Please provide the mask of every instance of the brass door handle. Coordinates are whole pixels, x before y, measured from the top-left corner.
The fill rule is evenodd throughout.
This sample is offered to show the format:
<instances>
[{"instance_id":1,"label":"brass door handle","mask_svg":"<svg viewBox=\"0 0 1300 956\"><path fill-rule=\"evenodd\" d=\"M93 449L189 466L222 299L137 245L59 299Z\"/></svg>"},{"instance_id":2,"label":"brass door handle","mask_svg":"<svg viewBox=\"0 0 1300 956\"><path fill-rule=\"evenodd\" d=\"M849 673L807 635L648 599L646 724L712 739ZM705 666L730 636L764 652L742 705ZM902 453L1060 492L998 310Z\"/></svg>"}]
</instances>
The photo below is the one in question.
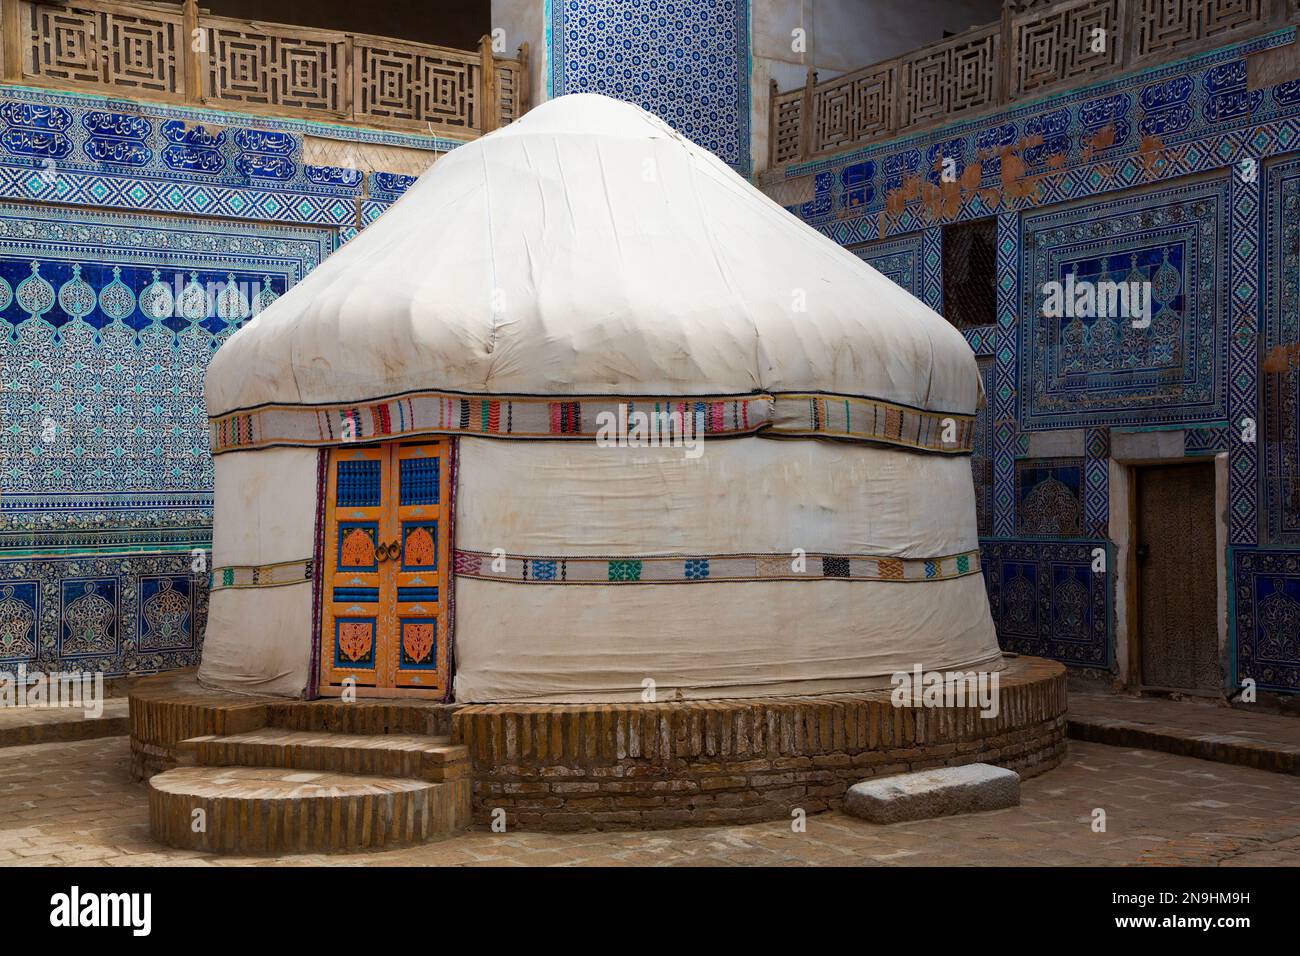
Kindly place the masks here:
<instances>
[{"instance_id":1,"label":"brass door handle","mask_svg":"<svg viewBox=\"0 0 1300 956\"><path fill-rule=\"evenodd\" d=\"M378 545L376 554L377 562L382 562L386 560L395 560L400 554L400 545L395 540L386 544L382 543Z\"/></svg>"}]
</instances>

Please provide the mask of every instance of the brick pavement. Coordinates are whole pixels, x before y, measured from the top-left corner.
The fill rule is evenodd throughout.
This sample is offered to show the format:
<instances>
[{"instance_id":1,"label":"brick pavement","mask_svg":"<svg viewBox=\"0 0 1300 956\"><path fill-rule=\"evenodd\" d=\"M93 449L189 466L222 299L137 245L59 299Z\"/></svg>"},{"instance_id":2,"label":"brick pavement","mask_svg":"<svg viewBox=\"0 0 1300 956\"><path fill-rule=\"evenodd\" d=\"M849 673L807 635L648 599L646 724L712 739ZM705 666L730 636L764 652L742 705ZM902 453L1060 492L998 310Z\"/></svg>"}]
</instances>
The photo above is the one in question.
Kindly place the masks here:
<instances>
[{"instance_id":1,"label":"brick pavement","mask_svg":"<svg viewBox=\"0 0 1300 956\"><path fill-rule=\"evenodd\" d=\"M330 857L224 858L160 847L149 840L145 790L128 779L129 749L124 737L0 749L0 865L225 865L364 864L413 865L896 865L1137 864L1300 865L1300 788L1291 776L1159 753L1075 741L1063 766L1023 784L1023 806L991 813L880 827L836 813L809 816L804 834L781 822L731 827L642 832L559 834L475 831L433 844L382 853L371 852ZM1107 832L1094 834L1090 827L1094 807L1107 810Z\"/></svg>"}]
</instances>

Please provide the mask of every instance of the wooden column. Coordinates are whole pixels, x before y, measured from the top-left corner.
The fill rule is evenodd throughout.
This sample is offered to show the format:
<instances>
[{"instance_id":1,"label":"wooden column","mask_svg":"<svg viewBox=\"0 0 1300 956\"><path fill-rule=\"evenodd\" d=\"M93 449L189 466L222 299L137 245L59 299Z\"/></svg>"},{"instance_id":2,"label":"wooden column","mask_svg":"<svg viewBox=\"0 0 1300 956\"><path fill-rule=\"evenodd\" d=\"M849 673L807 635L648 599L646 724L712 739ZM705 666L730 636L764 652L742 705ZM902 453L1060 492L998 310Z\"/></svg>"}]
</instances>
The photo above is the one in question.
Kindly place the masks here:
<instances>
[{"instance_id":1,"label":"wooden column","mask_svg":"<svg viewBox=\"0 0 1300 956\"><path fill-rule=\"evenodd\" d=\"M531 94L532 88L530 66L530 44L525 40L519 47L518 56L520 67L520 74L517 78L515 86L516 90L517 116L522 116L531 108Z\"/></svg>"},{"instance_id":2,"label":"wooden column","mask_svg":"<svg viewBox=\"0 0 1300 956\"><path fill-rule=\"evenodd\" d=\"M487 133L497 128L499 121L499 113L495 61L490 35L484 35L480 41L480 51L481 65L479 98L480 118L479 127L482 133Z\"/></svg>"},{"instance_id":3,"label":"wooden column","mask_svg":"<svg viewBox=\"0 0 1300 956\"><path fill-rule=\"evenodd\" d=\"M3 33L3 79L8 82L19 81L22 77L22 61L23 53L21 13L19 0L3 0L3 5L0 9L0 27Z\"/></svg>"},{"instance_id":4,"label":"wooden column","mask_svg":"<svg viewBox=\"0 0 1300 956\"><path fill-rule=\"evenodd\" d=\"M1011 97L1012 82L1013 54L1012 17L1011 0L1005 0L1001 13L1000 20L999 48L996 65L996 78L995 101L1000 104L1005 104Z\"/></svg>"},{"instance_id":5,"label":"wooden column","mask_svg":"<svg viewBox=\"0 0 1300 956\"><path fill-rule=\"evenodd\" d=\"M806 82L801 103L799 135L799 155L801 160L806 160L812 152L814 119L813 114L813 94L817 79L817 73L810 68L807 72Z\"/></svg>"},{"instance_id":6,"label":"wooden column","mask_svg":"<svg viewBox=\"0 0 1300 956\"><path fill-rule=\"evenodd\" d=\"M778 85L776 79L769 79L768 142L768 158L767 169L772 169L776 167L776 163L778 128L778 114L777 109Z\"/></svg>"},{"instance_id":7,"label":"wooden column","mask_svg":"<svg viewBox=\"0 0 1300 956\"><path fill-rule=\"evenodd\" d=\"M340 106L345 116L352 121L356 121L355 106L357 99L356 92L358 75L356 46L354 36L350 33L345 36L345 47L342 68L342 75L338 78L341 85L341 99Z\"/></svg>"},{"instance_id":8,"label":"wooden column","mask_svg":"<svg viewBox=\"0 0 1300 956\"><path fill-rule=\"evenodd\" d=\"M207 61L206 53L194 48L202 41L201 50L205 51L208 40L207 36L196 32L200 29L197 0L183 0L183 30L184 96L187 103L201 103L203 98L203 74Z\"/></svg>"}]
</instances>

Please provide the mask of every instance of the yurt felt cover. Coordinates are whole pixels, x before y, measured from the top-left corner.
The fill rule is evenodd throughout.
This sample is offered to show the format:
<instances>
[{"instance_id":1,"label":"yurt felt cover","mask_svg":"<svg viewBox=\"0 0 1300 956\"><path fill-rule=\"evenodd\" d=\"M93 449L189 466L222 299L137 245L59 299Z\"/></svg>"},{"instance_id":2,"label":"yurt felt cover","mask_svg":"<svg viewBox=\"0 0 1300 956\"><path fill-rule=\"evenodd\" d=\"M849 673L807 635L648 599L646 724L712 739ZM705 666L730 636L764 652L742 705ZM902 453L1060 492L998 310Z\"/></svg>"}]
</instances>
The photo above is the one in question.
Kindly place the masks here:
<instances>
[{"instance_id":1,"label":"yurt felt cover","mask_svg":"<svg viewBox=\"0 0 1300 956\"><path fill-rule=\"evenodd\" d=\"M333 444L347 434L359 440L398 434L486 432L480 421L460 422L460 397L514 398L512 436L592 437L594 417L585 406L577 429L554 424L548 399L630 397L736 397L746 401L744 422L707 422L711 430L831 435L958 453L968 451L981 386L972 352L961 334L927 306L782 209L714 157L637 107L588 93L554 99L506 127L441 158L395 205L227 342L209 365L206 386L216 452L281 444ZM811 396L838 398L820 419L810 407ZM957 434L942 435L944 419L955 422Z\"/></svg>"}]
</instances>

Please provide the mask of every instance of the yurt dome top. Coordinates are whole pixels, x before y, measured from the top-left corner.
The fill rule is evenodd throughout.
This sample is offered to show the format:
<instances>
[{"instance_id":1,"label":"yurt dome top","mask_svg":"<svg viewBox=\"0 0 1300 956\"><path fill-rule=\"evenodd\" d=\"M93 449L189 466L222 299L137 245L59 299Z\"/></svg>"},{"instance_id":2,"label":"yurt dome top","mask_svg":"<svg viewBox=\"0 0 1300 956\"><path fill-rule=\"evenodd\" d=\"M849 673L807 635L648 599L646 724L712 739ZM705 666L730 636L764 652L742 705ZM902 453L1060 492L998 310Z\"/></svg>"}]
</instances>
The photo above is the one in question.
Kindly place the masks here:
<instances>
[{"instance_id":1,"label":"yurt dome top","mask_svg":"<svg viewBox=\"0 0 1300 956\"><path fill-rule=\"evenodd\" d=\"M229 339L210 363L205 386L216 451L308 441L327 427L288 422L289 409L305 414L428 393L488 398L663 397L752 396L807 405L807 396L869 400L878 414L896 406L902 416L959 415L965 431L981 397L977 366L964 337L941 316L850 253L790 215L710 153L638 107L590 93L552 99L507 126L442 156L389 210ZM283 415L273 423L255 417L269 409ZM934 440L899 441L936 450ZM222 421L233 413L252 415L246 422Z\"/></svg>"}]
</instances>

